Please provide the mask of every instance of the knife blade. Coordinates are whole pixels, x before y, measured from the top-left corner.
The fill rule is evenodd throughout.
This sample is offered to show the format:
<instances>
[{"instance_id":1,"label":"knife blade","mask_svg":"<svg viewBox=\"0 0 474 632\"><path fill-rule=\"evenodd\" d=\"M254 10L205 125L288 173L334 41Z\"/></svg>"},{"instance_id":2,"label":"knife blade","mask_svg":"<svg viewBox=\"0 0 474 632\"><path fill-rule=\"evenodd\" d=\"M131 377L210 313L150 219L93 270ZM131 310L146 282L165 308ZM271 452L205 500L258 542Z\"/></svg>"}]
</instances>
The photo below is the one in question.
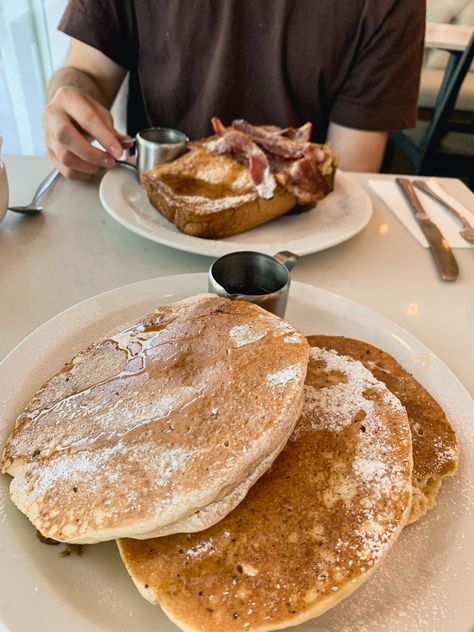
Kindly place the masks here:
<instances>
[{"instance_id":1,"label":"knife blade","mask_svg":"<svg viewBox=\"0 0 474 632\"><path fill-rule=\"evenodd\" d=\"M459 274L459 267L452 251L447 241L439 229L426 212L418 198L412 184L409 179L397 177L396 181L407 201L414 215L414 217L428 242L435 262L443 280L450 281L456 280Z\"/></svg>"}]
</instances>

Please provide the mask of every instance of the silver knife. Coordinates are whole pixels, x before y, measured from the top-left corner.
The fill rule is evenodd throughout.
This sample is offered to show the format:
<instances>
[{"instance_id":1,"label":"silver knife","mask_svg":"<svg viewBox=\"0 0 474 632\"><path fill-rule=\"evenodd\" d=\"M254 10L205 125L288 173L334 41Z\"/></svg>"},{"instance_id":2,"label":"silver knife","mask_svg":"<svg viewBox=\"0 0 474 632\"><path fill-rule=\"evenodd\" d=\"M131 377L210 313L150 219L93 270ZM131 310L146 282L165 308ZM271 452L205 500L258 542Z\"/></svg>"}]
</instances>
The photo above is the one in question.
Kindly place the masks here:
<instances>
[{"instance_id":1,"label":"silver knife","mask_svg":"<svg viewBox=\"0 0 474 632\"><path fill-rule=\"evenodd\" d=\"M456 280L459 274L458 264L448 243L437 226L432 221L421 204L410 181L405 178L396 178L396 181L409 204L416 220L427 240L434 258L436 264L443 280L450 281Z\"/></svg>"}]
</instances>

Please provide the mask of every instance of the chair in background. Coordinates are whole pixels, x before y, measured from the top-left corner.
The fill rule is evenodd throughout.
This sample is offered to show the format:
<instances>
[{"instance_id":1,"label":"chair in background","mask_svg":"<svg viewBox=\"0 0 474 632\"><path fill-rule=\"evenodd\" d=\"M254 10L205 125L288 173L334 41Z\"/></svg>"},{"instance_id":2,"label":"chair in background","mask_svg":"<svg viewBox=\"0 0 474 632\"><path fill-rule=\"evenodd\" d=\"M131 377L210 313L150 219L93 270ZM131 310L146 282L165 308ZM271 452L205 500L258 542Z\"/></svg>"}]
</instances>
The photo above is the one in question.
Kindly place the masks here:
<instances>
[{"instance_id":1,"label":"chair in background","mask_svg":"<svg viewBox=\"0 0 474 632\"><path fill-rule=\"evenodd\" d=\"M474 29L469 29L467 43L462 48L457 41L451 48L447 43L440 44L427 42L427 46L440 47L449 52L450 56L430 121L418 120L416 128L407 130L398 130L390 133L389 142L382 170L388 171L392 160L395 146L403 153L413 165L416 174L454 176L466 179L473 190L474 186L474 112L469 112L467 120L461 122L453 119L456 101L464 79L474 58ZM467 34L464 26L464 31L463 36Z\"/></svg>"}]
</instances>

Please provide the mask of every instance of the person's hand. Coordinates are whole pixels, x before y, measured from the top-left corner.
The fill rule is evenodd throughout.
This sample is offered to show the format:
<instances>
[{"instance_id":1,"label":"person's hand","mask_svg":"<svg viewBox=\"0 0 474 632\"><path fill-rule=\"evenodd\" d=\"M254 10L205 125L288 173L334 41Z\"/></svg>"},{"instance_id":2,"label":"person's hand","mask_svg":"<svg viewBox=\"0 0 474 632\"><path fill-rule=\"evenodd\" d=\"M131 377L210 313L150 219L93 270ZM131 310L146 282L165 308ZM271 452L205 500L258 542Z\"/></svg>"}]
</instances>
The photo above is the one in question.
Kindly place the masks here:
<instances>
[{"instance_id":1,"label":"person's hand","mask_svg":"<svg viewBox=\"0 0 474 632\"><path fill-rule=\"evenodd\" d=\"M88 179L103 168L112 168L123 151L120 140L123 137L114 130L112 117L109 111L92 98L77 88L69 87L61 87L57 91L45 109L44 118L46 143L50 159L65 177L71 179ZM93 147L87 137L97 140L105 148L105 152Z\"/></svg>"}]
</instances>

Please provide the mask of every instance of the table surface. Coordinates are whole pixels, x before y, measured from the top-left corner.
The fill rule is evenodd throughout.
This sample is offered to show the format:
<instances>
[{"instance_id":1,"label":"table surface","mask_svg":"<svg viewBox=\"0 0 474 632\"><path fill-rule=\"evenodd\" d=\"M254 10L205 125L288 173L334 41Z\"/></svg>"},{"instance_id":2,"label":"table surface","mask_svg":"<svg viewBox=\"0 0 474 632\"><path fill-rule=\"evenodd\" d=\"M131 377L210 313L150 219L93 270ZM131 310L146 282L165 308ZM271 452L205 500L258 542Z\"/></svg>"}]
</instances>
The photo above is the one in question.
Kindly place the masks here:
<instances>
[{"instance_id":1,"label":"table surface","mask_svg":"<svg viewBox=\"0 0 474 632\"><path fill-rule=\"evenodd\" d=\"M44 201L45 212L38 216L26 217L9 212L0 225L0 290L1 302L0 359L36 327L62 310L84 299L113 288L144 279L168 275L207 271L212 258L171 249L133 234L117 223L103 209L99 200L97 182L81 183L61 179ZM372 200L374 211L370 222L360 234L340 245L302 258L293 272L293 279L328 290L369 306L408 330L436 353L474 396L474 249L459 249L455 251L460 268L460 277L453 284L440 281L429 251L422 248L367 186L368 177L395 177L353 173L354 178L365 187ZM51 168L47 158L18 156L5 158L10 186L10 203L27 204L39 182ZM442 179L443 187L462 201L463 188L457 180Z\"/></svg>"}]
</instances>

